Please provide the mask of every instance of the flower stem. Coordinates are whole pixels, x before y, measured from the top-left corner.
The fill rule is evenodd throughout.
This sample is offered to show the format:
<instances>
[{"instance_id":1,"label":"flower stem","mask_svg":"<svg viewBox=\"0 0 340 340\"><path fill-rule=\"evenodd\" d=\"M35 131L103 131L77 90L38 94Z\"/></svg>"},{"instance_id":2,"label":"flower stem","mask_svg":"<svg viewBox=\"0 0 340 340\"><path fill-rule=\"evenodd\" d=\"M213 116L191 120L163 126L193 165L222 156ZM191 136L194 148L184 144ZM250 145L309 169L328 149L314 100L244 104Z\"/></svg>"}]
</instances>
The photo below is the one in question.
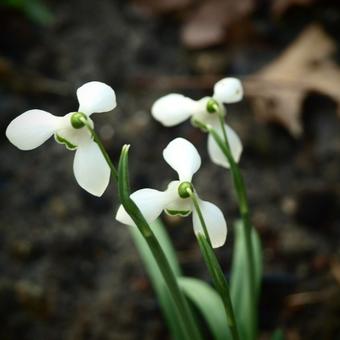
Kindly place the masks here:
<instances>
[{"instance_id":1,"label":"flower stem","mask_svg":"<svg viewBox=\"0 0 340 340\"><path fill-rule=\"evenodd\" d=\"M239 167L233 157L228 140L224 124L224 119L220 120L225 146L224 151L220 145L221 150L225 155L230 165L230 168L239 204L240 213L245 231L245 235L247 264L247 270L249 277L248 282L249 296L251 300L250 304L251 308L251 315L252 325L250 325L251 332L254 340L256 337L257 329L256 307L257 303L256 298L256 288L255 275L254 258L251 240L251 232L252 228L249 211L249 207L245 183ZM216 142L218 134L214 130L214 134L211 130L212 135Z\"/></svg>"},{"instance_id":2,"label":"flower stem","mask_svg":"<svg viewBox=\"0 0 340 340\"><path fill-rule=\"evenodd\" d=\"M196 211L198 215L202 228L204 232L204 235L206 239L210 246L211 246L211 242L210 238L205 221L204 220L202 212L199 205L198 200L196 195L192 190L188 189L187 191L194 205Z\"/></svg>"},{"instance_id":3,"label":"flower stem","mask_svg":"<svg viewBox=\"0 0 340 340\"><path fill-rule=\"evenodd\" d=\"M228 284L224 274L212 247L206 224L204 220L203 215L198 202L197 196L190 188L187 191L191 198L195 209L198 215L202 228L204 232L204 235L199 233L197 236L197 240L199 244L202 255L208 268L209 272L212 277L215 286L222 300L225 310L229 328L233 339L238 340L239 338L238 330L234 312L230 296L230 292Z\"/></svg>"},{"instance_id":4,"label":"flower stem","mask_svg":"<svg viewBox=\"0 0 340 340\"><path fill-rule=\"evenodd\" d=\"M225 156L230 165L230 168L239 206L240 213L245 231L246 253L247 262L248 286L251 310L249 311L251 315L252 324L249 325L250 329L251 339L255 339L257 331L257 322L256 307L257 303L256 298L256 288L254 264L254 258L251 240L251 232L252 228L249 211L249 207L245 183L239 167L238 166L232 155L224 124L223 115L218 113L220 124L222 129L223 139L220 136L212 126L196 120L195 119L194 124L203 130L211 134L217 144Z\"/></svg>"}]
</instances>

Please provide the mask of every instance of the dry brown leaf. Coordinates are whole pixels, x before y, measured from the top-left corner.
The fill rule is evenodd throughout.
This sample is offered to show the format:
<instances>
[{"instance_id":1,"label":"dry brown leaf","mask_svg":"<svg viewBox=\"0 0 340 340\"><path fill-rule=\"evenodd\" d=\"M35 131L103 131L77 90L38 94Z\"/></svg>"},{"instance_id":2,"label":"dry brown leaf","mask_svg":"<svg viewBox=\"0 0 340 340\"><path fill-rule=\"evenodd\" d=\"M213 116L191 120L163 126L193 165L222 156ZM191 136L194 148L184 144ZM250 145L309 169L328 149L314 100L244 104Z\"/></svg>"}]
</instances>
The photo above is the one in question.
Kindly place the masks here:
<instances>
[{"instance_id":1,"label":"dry brown leaf","mask_svg":"<svg viewBox=\"0 0 340 340\"><path fill-rule=\"evenodd\" d=\"M333 260L331 264L331 272L336 281L337 281L338 285L340 285L340 261L338 260Z\"/></svg>"},{"instance_id":2,"label":"dry brown leaf","mask_svg":"<svg viewBox=\"0 0 340 340\"><path fill-rule=\"evenodd\" d=\"M248 78L245 85L249 95L253 97L253 105L256 113L259 118L265 121L275 121L284 125L290 132L293 136L297 137L301 135L303 131L301 120L301 114L303 101L308 93L315 92L328 96L336 102L338 106L338 114L340 111L340 68L331 58L336 48L335 42L318 26L312 25L305 29L301 34L282 54L279 58L259 72Z\"/></svg>"},{"instance_id":3,"label":"dry brown leaf","mask_svg":"<svg viewBox=\"0 0 340 340\"><path fill-rule=\"evenodd\" d=\"M296 309L306 306L304 305L316 304L321 302L326 298L329 296L329 291L316 291L312 292L305 292L295 293L288 296L287 295L286 301L287 306L292 309Z\"/></svg>"},{"instance_id":4,"label":"dry brown leaf","mask_svg":"<svg viewBox=\"0 0 340 340\"><path fill-rule=\"evenodd\" d=\"M239 22L253 10L254 6L254 0L248 0L237 1L231 0L209 0L204 2L198 7L193 12L184 25L182 31L182 40L186 47L193 48L203 48L218 44L223 41L229 27Z\"/></svg>"},{"instance_id":5,"label":"dry brown leaf","mask_svg":"<svg viewBox=\"0 0 340 340\"><path fill-rule=\"evenodd\" d=\"M275 0L272 5L271 10L275 17L276 16L280 16L284 14L290 7L295 6L308 6L314 3L316 1L314 0Z\"/></svg>"}]
</instances>

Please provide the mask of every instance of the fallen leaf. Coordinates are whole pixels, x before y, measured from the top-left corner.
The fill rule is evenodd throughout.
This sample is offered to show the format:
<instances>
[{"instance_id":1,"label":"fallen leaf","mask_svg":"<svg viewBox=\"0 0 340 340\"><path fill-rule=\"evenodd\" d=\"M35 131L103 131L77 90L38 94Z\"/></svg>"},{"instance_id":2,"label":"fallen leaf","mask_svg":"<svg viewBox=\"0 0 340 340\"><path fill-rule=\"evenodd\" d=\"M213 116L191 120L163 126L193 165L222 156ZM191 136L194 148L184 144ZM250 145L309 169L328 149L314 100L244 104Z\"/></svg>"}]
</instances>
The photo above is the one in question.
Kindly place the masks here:
<instances>
[{"instance_id":1,"label":"fallen leaf","mask_svg":"<svg viewBox=\"0 0 340 340\"><path fill-rule=\"evenodd\" d=\"M274 16L280 16L284 14L288 9L294 6L307 6L311 5L316 1L314 0L275 0L272 5L271 10Z\"/></svg>"},{"instance_id":2,"label":"fallen leaf","mask_svg":"<svg viewBox=\"0 0 340 340\"><path fill-rule=\"evenodd\" d=\"M221 43L224 39L228 32L228 28L242 21L253 9L255 4L253 0L244 0L240 1L228 0L212 0L208 1L205 1L194 10L184 25L182 31L182 40L185 46L191 48L206 48Z\"/></svg>"},{"instance_id":3,"label":"fallen leaf","mask_svg":"<svg viewBox=\"0 0 340 340\"><path fill-rule=\"evenodd\" d=\"M287 306L292 309L297 309L305 306L306 305L321 303L327 296L328 298L329 292L327 291L316 291L312 292L305 292L295 293L288 296L287 295L286 301Z\"/></svg>"},{"instance_id":4,"label":"fallen leaf","mask_svg":"<svg viewBox=\"0 0 340 340\"><path fill-rule=\"evenodd\" d=\"M301 120L302 104L307 94L311 92L315 92L329 97L336 102L338 109L338 113L340 113L340 67L332 60L332 56L336 49L334 41L317 25L311 25L303 31L293 43L273 62L252 76L249 77L245 83L246 93L251 97L255 113L262 121L274 121L280 123L288 129L293 136L298 137L302 134L303 130Z\"/></svg>"},{"instance_id":5,"label":"fallen leaf","mask_svg":"<svg viewBox=\"0 0 340 340\"><path fill-rule=\"evenodd\" d=\"M336 281L337 281L338 285L340 285L340 261L335 259L331 264L331 272Z\"/></svg>"}]
</instances>

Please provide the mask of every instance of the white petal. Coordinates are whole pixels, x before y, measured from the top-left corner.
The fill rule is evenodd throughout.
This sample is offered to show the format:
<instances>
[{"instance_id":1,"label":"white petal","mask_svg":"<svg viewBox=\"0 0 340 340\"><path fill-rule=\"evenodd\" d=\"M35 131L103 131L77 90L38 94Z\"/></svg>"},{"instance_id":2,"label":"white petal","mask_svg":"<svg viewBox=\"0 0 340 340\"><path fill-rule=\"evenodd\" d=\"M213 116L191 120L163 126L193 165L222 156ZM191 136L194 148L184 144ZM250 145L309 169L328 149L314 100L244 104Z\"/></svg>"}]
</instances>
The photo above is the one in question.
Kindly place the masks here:
<instances>
[{"instance_id":1,"label":"white petal","mask_svg":"<svg viewBox=\"0 0 340 340\"><path fill-rule=\"evenodd\" d=\"M217 248L223 246L226 240L227 234L227 225L225 219L221 210L215 205L209 202L205 201L199 200L199 204L203 217L204 221L206 225L210 240L213 248ZM194 208L193 215L193 222L194 230L196 234L200 233L204 235L204 231L197 213Z\"/></svg>"},{"instance_id":2,"label":"white petal","mask_svg":"<svg viewBox=\"0 0 340 340\"><path fill-rule=\"evenodd\" d=\"M85 190L94 195L99 197L103 194L109 183L110 177L110 169L105 160L98 146L94 141L91 140L87 143L81 144L76 151L73 166L74 174L79 185Z\"/></svg>"},{"instance_id":3,"label":"white petal","mask_svg":"<svg viewBox=\"0 0 340 340\"><path fill-rule=\"evenodd\" d=\"M201 159L199 154L197 150L192 143L183 138L176 138L168 144L168 145L163 151L163 156L165 160L178 174L181 182L186 181L191 181L193 174L197 172L201 165Z\"/></svg>"},{"instance_id":4,"label":"white petal","mask_svg":"<svg viewBox=\"0 0 340 340\"><path fill-rule=\"evenodd\" d=\"M148 188L144 188L146 189L141 189L135 192L130 196L140 210L147 222L150 223L154 222L162 212L164 208L171 198L169 196L166 192L164 192ZM135 226L135 224L122 205L118 209L116 216L116 220L124 224L128 225Z\"/></svg>"},{"instance_id":5,"label":"white petal","mask_svg":"<svg viewBox=\"0 0 340 340\"><path fill-rule=\"evenodd\" d=\"M82 112L88 115L90 115L95 112L105 112L113 110L116 106L116 96L114 90L109 86L104 83L96 81L92 81L84 84L77 90L77 96L79 103L79 112Z\"/></svg>"},{"instance_id":6,"label":"white petal","mask_svg":"<svg viewBox=\"0 0 340 340\"><path fill-rule=\"evenodd\" d=\"M198 107L198 103L191 99L180 94L172 93L158 99L153 105L151 109L152 116L158 121L165 126L173 126L179 124L187 119L197 111Z\"/></svg>"},{"instance_id":7,"label":"white petal","mask_svg":"<svg viewBox=\"0 0 340 340\"><path fill-rule=\"evenodd\" d=\"M54 132L57 128L60 121L63 117L57 117L47 112L42 110L34 109L25 112L19 116L14 119L9 125L6 130L6 135L10 142L18 148L22 150L31 150L39 146L52 136Z\"/></svg>"},{"instance_id":8,"label":"white petal","mask_svg":"<svg viewBox=\"0 0 340 340\"><path fill-rule=\"evenodd\" d=\"M242 100L243 96L243 88L241 83L239 79L229 77L231 78L225 78L217 82L214 87L214 93L213 98L221 102L226 103L234 103L239 101Z\"/></svg>"},{"instance_id":9,"label":"white petal","mask_svg":"<svg viewBox=\"0 0 340 340\"><path fill-rule=\"evenodd\" d=\"M230 167L228 162L225 156L211 135L209 133L208 140L208 152L211 159L215 164L228 168ZM231 152L235 161L238 162L241 156L243 147L240 139L236 132L225 123L225 127L229 144L230 146ZM223 135L221 129L218 130L218 132L221 138L223 138Z\"/></svg>"}]
</instances>

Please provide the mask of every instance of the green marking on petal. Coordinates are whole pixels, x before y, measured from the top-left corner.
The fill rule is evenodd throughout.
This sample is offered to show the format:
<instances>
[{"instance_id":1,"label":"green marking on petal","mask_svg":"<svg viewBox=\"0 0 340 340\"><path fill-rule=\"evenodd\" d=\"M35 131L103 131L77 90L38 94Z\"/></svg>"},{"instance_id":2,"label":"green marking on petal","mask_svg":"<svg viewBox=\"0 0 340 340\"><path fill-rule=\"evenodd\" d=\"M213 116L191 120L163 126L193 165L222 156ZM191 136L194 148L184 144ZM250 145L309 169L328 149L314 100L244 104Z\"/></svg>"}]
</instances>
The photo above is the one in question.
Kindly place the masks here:
<instances>
[{"instance_id":1,"label":"green marking on petal","mask_svg":"<svg viewBox=\"0 0 340 340\"><path fill-rule=\"evenodd\" d=\"M189 210L182 211L178 210L175 210L165 209L165 211L168 215L173 216L178 216L185 217L189 215L190 215L191 211Z\"/></svg>"},{"instance_id":2,"label":"green marking on petal","mask_svg":"<svg viewBox=\"0 0 340 340\"><path fill-rule=\"evenodd\" d=\"M57 143L65 145L65 146L68 150L72 150L72 151L77 149L77 146L73 144L64 138L57 134L55 134L54 137Z\"/></svg>"},{"instance_id":3,"label":"green marking on petal","mask_svg":"<svg viewBox=\"0 0 340 340\"><path fill-rule=\"evenodd\" d=\"M192 193L193 191L193 185L189 182L185 181L180 184L178 188L178 192L179 196L183 199L189 198L190 197L190 193L188 191L189 189Z\"/></svg>"},{"instance_id":4,"label":"green marking on petal","mask_svg":"<svg viewBox=\"0 0 340 340\"><path fill-rule=\"evenodd\" d=\"M214 113L219 111L219 105L217 101L215 99L211 98L210 98L207 103L206 109L208 113Z\"/></svg>"}]
</instances>

